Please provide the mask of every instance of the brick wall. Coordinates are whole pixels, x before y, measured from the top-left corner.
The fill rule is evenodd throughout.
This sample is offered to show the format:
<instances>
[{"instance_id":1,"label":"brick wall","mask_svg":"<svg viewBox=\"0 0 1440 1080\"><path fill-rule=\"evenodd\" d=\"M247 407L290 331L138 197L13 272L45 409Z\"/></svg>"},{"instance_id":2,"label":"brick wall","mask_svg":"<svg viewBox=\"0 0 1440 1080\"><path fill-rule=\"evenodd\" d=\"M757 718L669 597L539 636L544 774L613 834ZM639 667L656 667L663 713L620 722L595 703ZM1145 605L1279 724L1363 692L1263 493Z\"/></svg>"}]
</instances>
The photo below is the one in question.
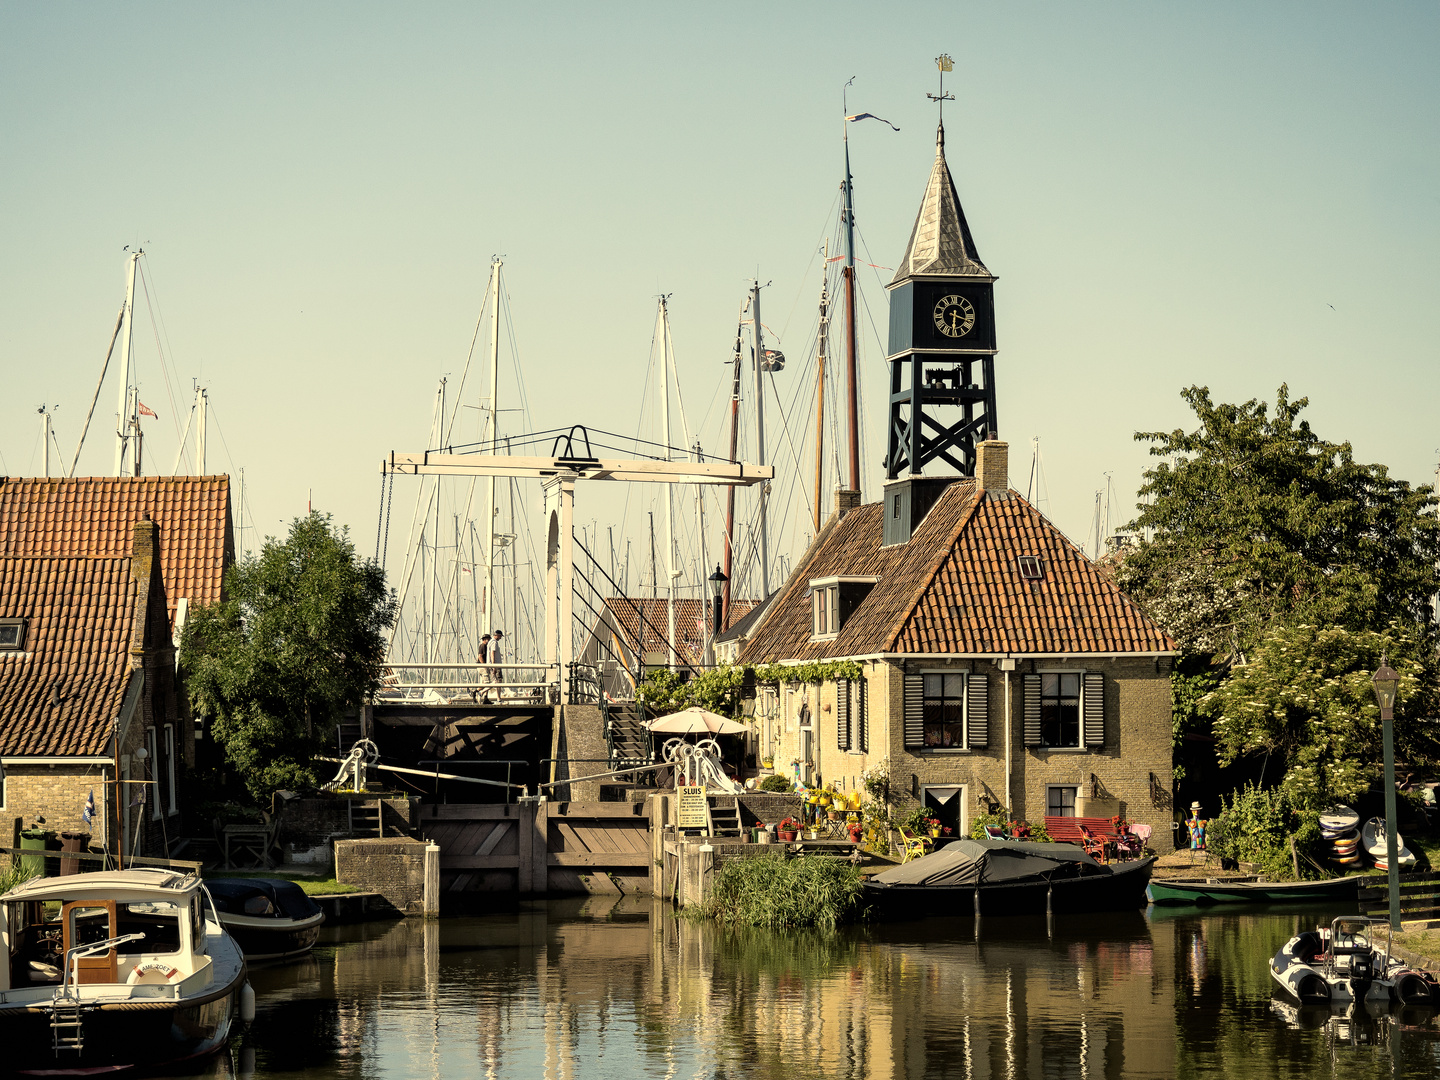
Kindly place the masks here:
<instances>
[{"instance_id":1,"label":"brick wall","mask_svg":"<svg viewBox=\"0 0 1440 1080\"><path fill-rule=\"evenodd\" d=\"M44 828L56 832L90 832L94 845L103 843L107 794L112 790L105 784L101 766L83 767L8 765L4 787L4 805L0 809L0 819L5 827L0 830L0 843L7 846L11 843L13 818L23 818L23 827L29 827L40 815L45 818ZM80 819L86 800L93 789L97 808L95 823L88 826Z\"/></svg>"},{"instance_id":2,"label":"brick wall","mask_svg":"<svg viewBox=\"0 0 1440 1080\"><path fill-rule=\"evenodd\" d=\"M336 841L336 879L341 883L382 894L399 912L417 915L423 911L425 842L407 838L387 839L346 840Z\"/></svg>"}]
</instances>

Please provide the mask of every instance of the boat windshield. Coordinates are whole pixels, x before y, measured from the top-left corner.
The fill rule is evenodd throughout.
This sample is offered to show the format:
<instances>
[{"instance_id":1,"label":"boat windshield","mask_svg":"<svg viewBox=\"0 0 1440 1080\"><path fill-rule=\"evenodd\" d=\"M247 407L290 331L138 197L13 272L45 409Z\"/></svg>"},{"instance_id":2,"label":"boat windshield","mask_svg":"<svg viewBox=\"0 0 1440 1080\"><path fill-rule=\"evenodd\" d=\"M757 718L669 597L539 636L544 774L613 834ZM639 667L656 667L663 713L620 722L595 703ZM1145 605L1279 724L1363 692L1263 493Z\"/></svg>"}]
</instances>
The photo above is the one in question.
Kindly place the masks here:
<instances>
[{"instance_id":1,"label":"boat windshield","mask_svg":"<svg viewBox=\"0 0 1440 1080\"><path fill-rule=\"evenodd\" d=\"M1378 927L1377 922L1361 917L1342 917L1333 920L1331 932L1331 951L1333 955L1339 955L1368 953L1375 947L1374 932Z\"/></svg>"}]
</instances>

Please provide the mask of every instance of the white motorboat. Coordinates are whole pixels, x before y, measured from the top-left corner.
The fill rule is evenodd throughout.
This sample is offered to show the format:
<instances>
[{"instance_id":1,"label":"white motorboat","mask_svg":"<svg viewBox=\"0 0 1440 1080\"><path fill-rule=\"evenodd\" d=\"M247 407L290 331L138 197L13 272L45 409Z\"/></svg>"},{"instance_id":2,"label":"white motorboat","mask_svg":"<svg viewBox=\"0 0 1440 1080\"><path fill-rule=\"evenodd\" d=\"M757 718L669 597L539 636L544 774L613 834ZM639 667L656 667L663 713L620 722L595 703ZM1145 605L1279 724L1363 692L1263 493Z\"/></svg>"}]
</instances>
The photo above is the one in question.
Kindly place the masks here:
<instances>
[{"instance_id":1,"label":"white motorboat","mask_svg":"<svg viewBox=\"0 0 1440 1080\"><path fill-rule=\"evenodd\" d=\"M1380 869L1388 869L1388 857L1385 819L1375 817L1367 820L1362 830L1362 847ZM1402 868L1414 867L1416 861L1415 855L1405 846L1402 835L1397 831L1396 835L1397 855L1397 865Z\"/></svg>"},{"instance_id":2,"label":"white motorboat","mask_svg":"<svg viewBox=\"0 0 1440 1080\"><path fill-rule=\"evenodd\" d=\"M253 1016L254 1002L243 955L222 927L213 903L196 875L148 868L33 879L0 896L0 942L5 947L0 969L0 1038L6 1072L52 1075L88 1075L154 1068L206 1056L226 1044L236 1015L245 1023Z\"/></svg>"},{"instance_id":3,"label":"white motorboat","mask_svg":"<svg viewBox=\"0 0 1440 1080\"><path fill-rule=\"evenodd\" d=\"M1346 805L1339 805L1319 816L1319 823L1323 838L1336 839L1355 830L1359 824L1359 815L1354 809Z\"/></svg>"},{"instance_id":4,"label":"white motorboat","mask_svg":"<svg viewBox=\"0 0 1440 1080\"><path fill-rule=\"evenodd\" d=\"M1388 922L1357 916L1335 918L1329 928L1322 927L1293 936L1277 952L1270 964L1272 977L1284 995L1304 1006L1344 1006L1358 1002L1379 1006L1434 1006L1440 1003L1440 985L1431 973L1414 969L1391 955ZM1381 929L1387 934L1384 948L1377 946L1376 939Z\"/></svg>"}]
</instances>

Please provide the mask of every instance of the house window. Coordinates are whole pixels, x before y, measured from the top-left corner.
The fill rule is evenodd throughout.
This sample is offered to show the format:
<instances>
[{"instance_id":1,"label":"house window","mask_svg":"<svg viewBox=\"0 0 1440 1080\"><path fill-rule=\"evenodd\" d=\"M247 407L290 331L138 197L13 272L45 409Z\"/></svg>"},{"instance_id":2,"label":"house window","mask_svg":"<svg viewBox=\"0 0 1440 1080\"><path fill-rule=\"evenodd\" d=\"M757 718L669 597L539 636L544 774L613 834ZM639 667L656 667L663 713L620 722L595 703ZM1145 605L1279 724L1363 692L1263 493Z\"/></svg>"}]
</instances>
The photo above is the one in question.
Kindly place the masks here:
<instances>
[{"instance_id":1,"label":"house window","mask_svg":"<svg viewBox=\"0 0 1440 1080\"><path fill-rule=\"evenodd\" d=\"M1046 816L1053 816L1074 817L1076 813L1076 802L1077 788L1073 786L1049 786L1047 790L1047 805Z\"/></svg>"},{"instance_id":2,"label":"house window","mask_svg":"<svg viewBox=\"0 0 1440 1080\"><path fill-rule=\"evenodd\" d=\"M26 620L22 618L0 618L0 651L18 651L23 649L26 635Z\"/></svg>"},{"instance_id":3,"label":"house window","mask_svg":"<svg viewBox=\"0 0 1440 1080\"><path fill-rule=\"evenodd\" d=\"M839 616L838 605L839 589L837 584L823 588L816 588L812 594L813 636L817 638L837 635L839 629Z\"/></svg>"},{"instance_id":4,"label":"house window","mask_svg":"<svg viewBox=\"0 0 1440 1080\"><path fill-rule=\"evenodd\" d=\"M164 730L166 772L168 795L167 805L169 814L174 815L178 813L178 802L175 736L173 725L165 725Z\"/></svg>"},{"instance_id":5,"label":"house window","mask_svg":"<svg viewBox=\"0 0 1440 1080\"><path fill-rule=\"evenodd\" d=\"M1043 673L1041 677L1041 746L1063 748L1080 746L1080 721L1081 673Z\"/></svg>"},{"instance_id":6,"label":"house window","mask_svg":"<svg viewBox=\"0 0 1440 1080\"><path fill-rule=\"evenodd\" d=\"M1031 555L1019 556L1016 565L1022 579L1032 582L1042 581L1044 577L1044 560L1040 557Z\"/></svg>"},{"instance_id":7,"label":"house window","mask_svg":"<svg viewBox=\"0 0 1440 1080\"><path fill-rule=\"evenodd\" d=\"M928 673L923 676L923 701L924 743L925 747L954 748L965 748L964 697L966 676L962 673Z\"/></svg>"},{"instance_id":8,"label":"house window","mask_svg":"<svg viewBox=\"0 0 1440 1080\"><path fill-rule=\"evenodd\" d=\"M868 719L866 703L866 680L862 678L857 680L841 679L836 682L836 721L838 750L868 753Z\"/></svg>"},{"instance_id":9,"label":"house window","mask_svg":"<svg viewBox=\"0 0 1440 1080\"><path fill-rule=\"evenodd\" d=\"M151 819L158 820L162 815L162 799L158 781L161 774L161 763L157 753L157 733L153 727L146 731L146 746L149 757L151 783L141 785L142 801L148 800L151 808Z\"/></svg>"}]
</instances>

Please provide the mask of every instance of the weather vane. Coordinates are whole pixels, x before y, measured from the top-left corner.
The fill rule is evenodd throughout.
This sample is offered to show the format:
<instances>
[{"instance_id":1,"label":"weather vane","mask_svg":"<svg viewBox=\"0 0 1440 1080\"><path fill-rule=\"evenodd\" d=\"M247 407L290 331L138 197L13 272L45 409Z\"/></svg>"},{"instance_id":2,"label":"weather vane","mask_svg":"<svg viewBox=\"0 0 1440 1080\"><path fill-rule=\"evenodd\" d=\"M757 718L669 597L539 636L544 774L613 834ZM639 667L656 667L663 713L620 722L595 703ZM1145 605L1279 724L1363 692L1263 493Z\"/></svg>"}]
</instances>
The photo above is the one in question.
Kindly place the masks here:
<instances>
[{"instance_id":1,"label":"weather vane","mask_svg":"<svg viewBox=\"0 0 1440 1080\"><path fill-rule=\"evenodd\" d=\"M926 94L927 98L937 103L940 109L940 121L943 126L943 101L948 100L955 100L954 95L945 93L943 87L943 79L944 73L953 71L953 60L949 55L942 53L935 61L939 70L940 88L940 94Z\"/></svg>"}]
</instances>

